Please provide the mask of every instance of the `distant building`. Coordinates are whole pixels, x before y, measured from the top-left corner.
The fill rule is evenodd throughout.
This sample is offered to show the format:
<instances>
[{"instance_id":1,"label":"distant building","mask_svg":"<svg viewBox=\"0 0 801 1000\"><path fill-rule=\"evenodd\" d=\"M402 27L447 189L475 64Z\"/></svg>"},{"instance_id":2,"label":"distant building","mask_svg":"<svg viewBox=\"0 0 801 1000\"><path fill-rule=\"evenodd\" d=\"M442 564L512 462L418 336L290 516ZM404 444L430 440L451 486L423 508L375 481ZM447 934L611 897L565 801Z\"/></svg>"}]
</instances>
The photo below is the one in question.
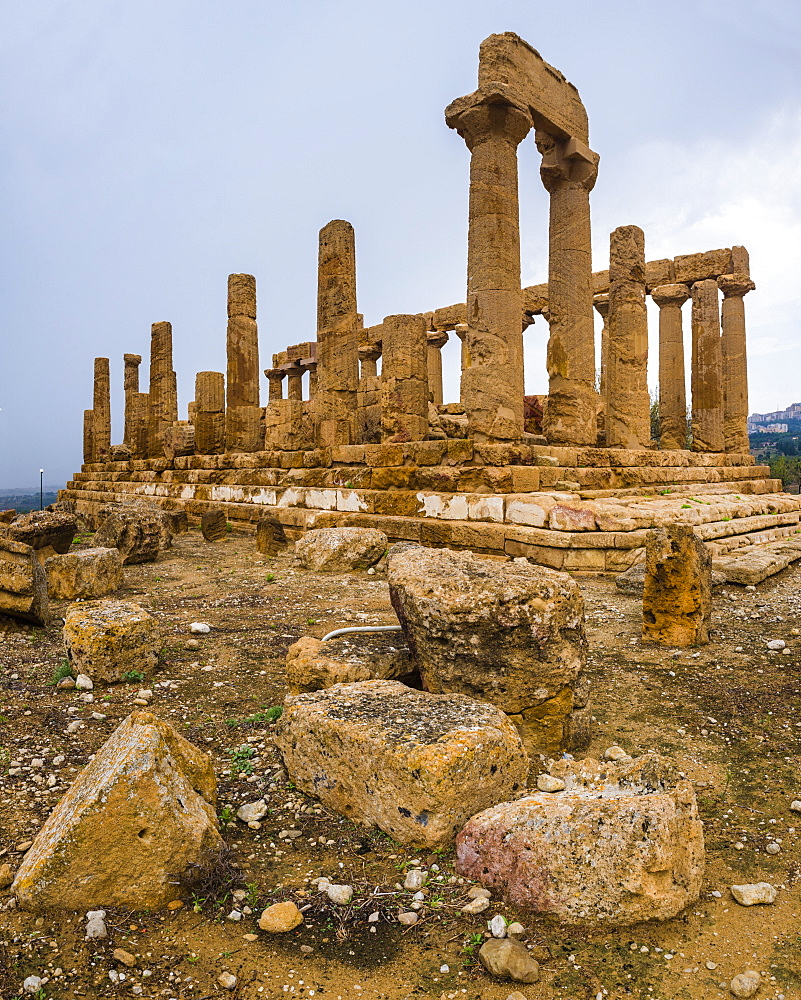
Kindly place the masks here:
<instances>
[{"instance_id":1,"label":"distant building","mask_svg":"<svg viewBox=\"0 0 801 1000\"><path fill-rule=\"evenodd\" d=\"M786 423L753 424L749 421L748 428L748 433L787 433L790 426Z\"/></svg>"},{"instance_id":2,"label":"distant building","mask_svg":"<svg viewBox=\"0 0 801 1000\"><path fill-rule=\"evenodd\" d=\"M789 429L785 425L781 431L777 429L778 425L791 420L801 420L801 403L795 403L782 410L765 413L753 413L748 418L748 433L756 433L761 431L778 433L785 432Z\"/></svg>"}]
</instances>

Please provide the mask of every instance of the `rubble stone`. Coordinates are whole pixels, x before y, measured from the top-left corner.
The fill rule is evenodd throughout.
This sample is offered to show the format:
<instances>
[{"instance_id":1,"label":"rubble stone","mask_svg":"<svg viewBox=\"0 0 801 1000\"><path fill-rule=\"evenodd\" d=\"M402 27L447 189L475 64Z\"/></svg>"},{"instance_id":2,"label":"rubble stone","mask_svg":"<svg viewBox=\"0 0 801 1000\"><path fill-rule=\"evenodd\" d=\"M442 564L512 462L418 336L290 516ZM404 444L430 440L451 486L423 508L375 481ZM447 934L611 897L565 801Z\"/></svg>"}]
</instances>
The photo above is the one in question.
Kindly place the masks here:
<instances>
[{"instance_id":1,"label":"rubble stone","mask_svg":"<svg viewBox=\"0 0 801 1000\"><path fill-rule=\"evenodd\" d=\"M118 589L123 580L122 559L118 548L91 548L49 557L45 562L45 571L49 596L55 599L95 598L104 596Z\"/></svg>"},{"instance_id":2,"label":"rubble stone","mask_svg":"<svg viewBox=\"0 0 801 1000\"><path fill-rule=\"evenodd\" d=\"M24 621L43 626L49 619L49 609L46 576L33 548L26 544L0 535L0 613Z\"/></svg>"},{"instance_id":3,"label":"rubble stone","mask_svg":"<svg viewBox=\"0 0 801 1000\"><path fill-rule=\"evenodd\" d=\"M643 639L659 644L680 647L708 642L712 603L711 590L711 556L703 542L697 537L691 525L673 524L649 530L646 541L646 572L643 596Z\"/></svg>"},{"instance_id":4,"label":"rubble stone","mask_svg":"<svg viewBox=\"0 0 801 1000\"><path fill-rule=\"evenodd\" d=\"M456 839L458 872L502 893L509 902L526 909L552 915L565 923L604 926L626 925L646 920L671 918L699 896L704 866L704 841L692 784L679 776L673 765L651 752L639 758L615 763L561 760L551 767L552 774L565 780L566 790L559 792L536 792L512 802L503 803L472 817Z\"/></svg>"},{"instance_id":5,"label":"rubble stone","mask_svg":"<svg viewBox=\"0 0 801 1000\"><path fill-rule=\"evenodd\" d=\"M539 964L529 953L525 946L519 942L508 939L491 938L482 945L478 955L480 963L490 974L500 978L527 983L537 982L539 978Z\"/></svg>"},{"instance_id":6,"label":"rubble stone","mask_svg":"<svg viewBox=\"0 0 801 1000\"><path fill-rule=\"evenodd\" d=\"M178 734L170 725L150 713L137 711L124 720L81 773L48 818L20 866L11 890L23 908L38 912L57 909L80 910L99 905L138 909L159 909L175 897L175 879L191 864L207 863L209 855L223 846L216 820L216 783L211 759Z\"/></svg>"},{"instance_id":7,"label":"rubble stone","mask_svg":"<svg viewBox=\"0 0 801 1000\"><path fill-rule=\"evenodd\" d=\"M256 550L260 553L267 555L275 555L287 545L287 540L283 525L277 518L270 516L264 516L258 521L256 531Z\"/></svg>"},{"instance_id":8,"label":"rubble stone","mask_svg":"<svg viewBox=\"0 0 801 1000\"><path fill-rule=\"evenodd\" d=\"M408 649L399 634L369 634L340 637L324 642L306 635L287 649L286 667L287 685L291 694L315 691L341 683L350 683L373 679L397 679L409 677L416 670Z\"/></svg>"},{"instance_id":9,"label":"rubble stone","mask_svg":"<svg viewBox=\"0 0 801 1000\"><path fill-rule=\"evenodd\" d=\"M168 547L164 536L166 530L159 512L137 505L126 507L117 505L101 510L99 516L101 522L93 540L95 546L102 548L118 548L124 565L138 564L155 561L161 548Z\"/></svg>"},{"instance_id":10,"label":"rubble stone","mask_svg":"<svg viewBox=\"0 0 801 1000\"><path fill-rule=\"evenodd\" d=\"M502 563L463 552L401 544L391 548L387 561L390 596L427 691L458 692L487 700L511 715L534 746L543 751L557 750L564 744L568 718L579 700L574 698L586 661L583 600L578 585L566 574L521 561Z\"/></svg>"},{"instance_id":11,"label":"rubble stone","mask_svg":"<svg viewBox=\"0 0 801 1000\"><path fill-rule=\"evenodd\" d=\"M449 842L468 816L522 788L527 773L528 761L515 728L496 707L457 694L435 695L410 689L396 681L376 680L337 685L324 691L288 697L274 736L292 781L305 792L318 797L328 807L357 822L378 827L400 842L434 846Z\"/></svg>"},{"instance_id":12,"label":"rubble stone","mask_svg":"<svg viewBox=\"0 0 801 1000\"><path fill-rule=\"evenodd\" d=\"M387 536L379 529L367 528L342 527L310 530L296 543L295 552L304 568L315 571L342 572L353 570L366 569L376 563L385 553L388 543Z\"/></svg>"},{"instance_id":13,"label":"rubble stone","mask_svg":"<svg viewBox=\"0 0 801 1000\"><path fill-rule=\"evenodd\" d=\"M208 542L213 542L224 540L227 536L227 520L224 512L220 510L211 510L203 513L201 519L201 530L204 540Z\"/></svg>"},{"instance_id":14,"label":"rubble stone","mask_svg":"<svg viewBox=\"0 0 801 1000\"><path fill-rule=\"evenodd\" d=\"M45 511L34 511L17 517L7 528L7 536L15 541L22 542L37 550L51 547L55 552L60 554L68 552L73 541L77 528L76 518L68 513Z\"/></svg>"},{"instance_id":15,"label":"rubble stone","mask_svg":"<svg viewBox=\"0 0 801 1000\"><path fill-rule=\"evenodd\" d=\"M126 672L134 670L145 672L156 665L161 647L162 637L157 621L139 606L131 602L117 601L98 601L74 606L67 612L64 627L64 638L67 655L75 673L87 673L95 681L117 682Z\"/></svg>"}]
</instances>

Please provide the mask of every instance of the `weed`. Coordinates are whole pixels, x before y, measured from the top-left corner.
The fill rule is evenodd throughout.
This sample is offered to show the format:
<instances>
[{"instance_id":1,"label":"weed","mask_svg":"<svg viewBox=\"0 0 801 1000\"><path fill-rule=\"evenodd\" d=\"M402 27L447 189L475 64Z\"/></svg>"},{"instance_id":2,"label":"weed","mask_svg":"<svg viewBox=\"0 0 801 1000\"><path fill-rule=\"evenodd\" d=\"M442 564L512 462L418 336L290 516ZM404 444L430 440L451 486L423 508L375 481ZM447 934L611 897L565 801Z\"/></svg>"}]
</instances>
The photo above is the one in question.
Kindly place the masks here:
<instances>
[{"instance_id":1,"label":"weed","mask_svg":"<svg viewBox=\"0 0 801 1000\"><path fill-rule=\"evenodd\" d=\"M219 817L220 824L224 827L226 827L234 824L235 819L235 815L234 811L231 807L226 805L220 810Z\"/></svg>"},{"instance_id":2,"label":"weed","mask_svg":"<svg viewBox=\"0 0 801 1000\"><path fill-rule=\"evenodd\" d=\"M233 524L231 522L227 522L226 525L226 530L228 533L232 532L233 528Z\"/></svg>"},{"instance_id":3,"label":"weed","mask_svg":"<svg viewBox=\"0 0 801 1000\"><path fill-rule=\"evenodd\" d=\"M64 678L72 676L72 668L67 658L63 658L60 662L59 666L55 669L51 683L51 685L55 686Z\"/></svg>"},{"instance_id":4,"label":"weed","mask_svg":"<svg viewBox=\"0 0 801 1000\"><path fill-rule=\"evenodd\" d=\"M275 582L277 576L273 573L268 573L266 576L266 582L271 583Z\"/></svg>"},{"instance_id":5,"label":"weed","mask_svg":"<svg viewBox=\"0 0 801 1000\"><path fill-rule=\"evenodd\" d=\"M318 621L312 618L307 618L306 623L311 626L316 625Z\"/></svg>"},{"instance_id":6,"label":"weed","mask_svg":"<svg viewBox=\"0 0 801 1000\"><path fill-rule=\"evenodd\" d=\"M253 768L252 759L255 755L255 749L245 744L228 751L231 761L231 770L233 779L241 774L249 775L253 773Z\"/></svg>"},{"instance_id":7,"label":"weed","mask_svg":"<svg viewBox=\"0 0 801 1000\"><path fill-rule=\"evenodd\" d=\"M192 863L173 880L191 900L194 912L202 912L205 908L216 909L224 905L233 890L243 885L241 868L236 864L234 853L230 847L226 845L208 853L201 863Z\"/></svg>"},{"instance_id":8,"label":"weed","mask_svg":"<svg viewBox=\"0 0 801 1000\"><path fill-rule=\"evenodd\" d=\"M136 670L132 670L123 673L122 680L127 683L138 683L144 681L144 675L142 671Z\"/></svg>"}]
</instances>

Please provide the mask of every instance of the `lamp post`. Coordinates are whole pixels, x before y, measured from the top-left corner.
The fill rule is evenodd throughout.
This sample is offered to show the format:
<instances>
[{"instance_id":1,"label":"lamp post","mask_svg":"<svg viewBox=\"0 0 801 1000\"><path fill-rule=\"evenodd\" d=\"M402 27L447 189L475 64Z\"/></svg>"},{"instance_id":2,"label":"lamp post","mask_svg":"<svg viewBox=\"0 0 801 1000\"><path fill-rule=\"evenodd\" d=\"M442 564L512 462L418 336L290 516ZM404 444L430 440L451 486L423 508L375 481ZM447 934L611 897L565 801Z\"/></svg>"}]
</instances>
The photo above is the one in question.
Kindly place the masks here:
<instances>
[{"instance_id":1,"label":"lamp post","mask_svg":"<svg viewBox=\"0 0 801 1000\"><path fill-rule=\"evenodd\" d=\"M43 476L44 470L40 468L40 511L43 511Z\"/></svg>"}]
</instances>

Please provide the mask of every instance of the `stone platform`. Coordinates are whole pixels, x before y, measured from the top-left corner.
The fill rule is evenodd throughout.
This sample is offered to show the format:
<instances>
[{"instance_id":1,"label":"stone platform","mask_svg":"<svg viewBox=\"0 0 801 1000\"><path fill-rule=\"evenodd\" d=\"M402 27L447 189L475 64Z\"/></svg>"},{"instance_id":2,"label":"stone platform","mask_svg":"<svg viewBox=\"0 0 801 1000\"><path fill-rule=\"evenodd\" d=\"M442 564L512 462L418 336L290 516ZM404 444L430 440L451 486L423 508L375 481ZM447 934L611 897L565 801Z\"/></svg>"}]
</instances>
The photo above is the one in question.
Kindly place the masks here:
<instances>
[{"instance_id":1,"label":"stone platform","mask_svg":"<svg viewBox=\"0 0 801 1000\"><path fill-rule=\"evenodd\" d=\"M647 528L671 522L692 523L718 559L749 546L778 541L801 532L801 498L780 492L782 485L748 455L672 451L553 447L548 445L480 444L465 439L394 444L344 446L300 452L262 452L86 464L60 495L89 517L108 502L147 499L169 510L183 509L196 522L207 510L220 509L237 526L253 525L266 513L279 519L292 539L310 528L349 525L381 528L391 540L407 540L498 555L525 556L540 564L570 571L621 572L641 558Z\"/></svg>"}]
</instances>

